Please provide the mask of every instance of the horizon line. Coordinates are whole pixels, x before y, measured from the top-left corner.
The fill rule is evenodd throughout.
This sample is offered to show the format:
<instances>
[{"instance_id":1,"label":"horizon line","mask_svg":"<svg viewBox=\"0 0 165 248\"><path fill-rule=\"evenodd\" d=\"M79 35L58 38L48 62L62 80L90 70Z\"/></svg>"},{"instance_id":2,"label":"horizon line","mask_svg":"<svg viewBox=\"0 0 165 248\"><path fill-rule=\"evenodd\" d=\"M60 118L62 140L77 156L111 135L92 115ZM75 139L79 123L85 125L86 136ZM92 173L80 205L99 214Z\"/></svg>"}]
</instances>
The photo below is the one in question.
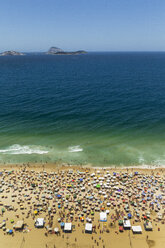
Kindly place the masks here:
<instances>
[{"instance_id":1,"label":"horizon line","mask_svg":"<svg viewBox=\"0 0 165 248\"><path fill-rule=\"evenodd\" d=\"M116 52L116 53L119 52L138 52L136 53L140 52L138 53L143 52L165 52L165 50L95 50L97 51L91 50L87 50L82 49L78 50L64 51L67 52L79 51L81 50L85 51L89 53L94 53L109 52L113 52L111 53ZM2 50L4 51L0 51L0 53L6 52L9 51L13 51L25 53L45 53L48 51L26 51L10 50Z\"/></svg>"}]
</instances>

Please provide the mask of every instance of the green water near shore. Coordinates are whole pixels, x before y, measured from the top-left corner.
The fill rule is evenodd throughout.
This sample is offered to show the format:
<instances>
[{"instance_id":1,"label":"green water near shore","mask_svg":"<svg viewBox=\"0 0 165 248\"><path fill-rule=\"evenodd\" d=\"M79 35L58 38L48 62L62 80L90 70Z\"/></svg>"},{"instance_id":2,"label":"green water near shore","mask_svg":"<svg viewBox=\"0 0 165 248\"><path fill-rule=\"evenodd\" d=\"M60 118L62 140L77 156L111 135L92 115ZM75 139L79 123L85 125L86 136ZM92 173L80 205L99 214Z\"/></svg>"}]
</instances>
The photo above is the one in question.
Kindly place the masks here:
<instances>
[{"instance_id":1,"label":"green water near shore","mask_svg":"<svg viewBox=\"0 0 165 248\"><path fill-rule=\"evenodd\" d=\"M36 162L42 162L63 163L83 165L90 164L94 166L110 166L114 165L117 166L152 165L165 165L165 153L164 149L165 145L165 140L162 138L161 142L152 136L154 135L145 137L145 141L143 136L132 134L127 140L128 134L123 134L119 132L111 134L106 133L101 135L100 133L95 134L87 133L82 133L78 134L76 133L64 134L60 133L53 135L51 134L46 137L42 136L31 137L23 136L16 137L15 135L11 136L6 139L6 135L0 139L5 148L0 148L0 162L13 163ZM8 142L14 145L7 145Z\"/></svg>"}]
</instances>

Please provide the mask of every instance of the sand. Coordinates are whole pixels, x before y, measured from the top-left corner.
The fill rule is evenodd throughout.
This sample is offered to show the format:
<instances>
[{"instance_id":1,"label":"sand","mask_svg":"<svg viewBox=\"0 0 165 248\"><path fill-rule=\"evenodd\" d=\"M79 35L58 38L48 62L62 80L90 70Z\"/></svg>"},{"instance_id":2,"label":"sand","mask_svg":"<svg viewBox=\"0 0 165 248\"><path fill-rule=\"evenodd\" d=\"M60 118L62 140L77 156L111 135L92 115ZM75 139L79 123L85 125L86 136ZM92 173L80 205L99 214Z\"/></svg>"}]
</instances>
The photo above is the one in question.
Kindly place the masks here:
<instances>
[{"instance_id":1,"label":"sand","mask_svg":"<svg viewBox=\"0 0 165 248\"><path fill-rule=\"evenodd\" d=\"M0 170L3 174L0 176L1 186L4 190L0 195L0 200L3 205L0 209L4 207L5 211L0 217L0 224L6 219L6 229L13 229L13 235L8 234L0 228L0 247L4 248L8 247L13 248L38 248L71 247L75 248L82 247L105 247L116 248L121 247L126 248L130 247L135 248L141 247L145 248L152 247L161 248L165 247L165 239L164 208L165 204L163 204L164 196L165 169L129 169L113 168L99 169L100 173L97 173L98 169L90 168L59 166L52 164L39 165L39 164L26 166L14 165L1 165ZM102 191L106 191L108 196L105 200L104 195L98 193L98 189L91 185L95 177L100 178L108 173L107 170L111 176L110 185L113 184L112 180L119 183L117 186L120 188L120 181L116 178L112 179L114 171L121 175L127 175L128 181L123 190L127 189L134 194L134 189L143 176L150 177L151 175L163 185L157 189L153 195L162 195L163 199L159 201L160 205L160 209L156 212L149 207L149 202L144 203L146 210L142 211L143 204L138 202L137 204L141 205L139 222L135 222L135 216L134 207L130 205L132 197L128 198L128 204L133 217L130 221L132 225L140 225L142 228L142 234L133 234L132 230L124 230L124 232L120 233L117 219L116 210L119 210L127 215L124 209L125 203L122 202L122 197L126 198L124 193L118 200L113 188L109 189L102 189ZM88 217L93 219L92 224L97 227L92 234L85 233L86 213L84 215L84 222L76 218L82 213L84 208L82 206L76 211L76 201L81 198L81 202L85 201L86 205L85 207L89 213ZM72 224L75 226L71 233L64 233L61 228L58 219L64 214L63 222L70 222L70 214L72 210L73 218ZM103 202L98 204L100 208L104 206L104 210L94 211L94 216L91 215L91 207L95 206L95 202L86 200L85 196L93 194L94 197L96 195ZM37 215L34 215L34 203L38 202L42 202L42 195L52 196L52 199L45 199L45 210L39 211ZM154 230L149 232L145 231L144 226L143 213L150 211L150 219ZM43 217L46 223L44 228L34 228L35 218ZM67 186L74 179L74 189L80 191L81 197L77 193L77 198L73 199L74 192L70 192ZM24 220L25 226L23 230L19 231L14 231L13 226L19 220ZM109 210L106 223L100 222L100 211ZM70 194L68 201L65 199L63 202L54 195L63 190L63 196ZM60 229L60 234L48 233L46 226L52 224L52 231L56 227ZM111 200L111 206L107 207L106 203L110 201L110 197L116 199L116 204L121 201L120 206L113 206ZM48 213L48 207L52 208L50 213L53 217L52 222L50 224L50 217ZM64 212L63 203L73 207L71 211L66 207ZM162 215L162 221L156 218L159 211ZM7 209L4 205L12 206L14 210ZM54 192L53 194L43 191L47 189ZM136 184L130 184L131 180L136 181ZM76 183L81 177L84 181ZM85 192L79 189L85 186ZM61 202L61 208L58 208L58 202ZM30 190L32 183L36 185ZM18 199L22 199L22 203L18 203ZM139 174L134 176L135 171ZM95 172L95 176L90 175ZM130 179L129 175L134 175ZM39 189L39 185L44 187ZM57 213L52 213L54 209ZM10 223L13 218L14 223ZM36 191L41 193L37 195ZM58 187L59 191L55 191ZM42 177L37 177L42 174ZM111 193L111 197L108 194ZM78 173L83 172L84 174Z\"/></svg>"}]
</instances>

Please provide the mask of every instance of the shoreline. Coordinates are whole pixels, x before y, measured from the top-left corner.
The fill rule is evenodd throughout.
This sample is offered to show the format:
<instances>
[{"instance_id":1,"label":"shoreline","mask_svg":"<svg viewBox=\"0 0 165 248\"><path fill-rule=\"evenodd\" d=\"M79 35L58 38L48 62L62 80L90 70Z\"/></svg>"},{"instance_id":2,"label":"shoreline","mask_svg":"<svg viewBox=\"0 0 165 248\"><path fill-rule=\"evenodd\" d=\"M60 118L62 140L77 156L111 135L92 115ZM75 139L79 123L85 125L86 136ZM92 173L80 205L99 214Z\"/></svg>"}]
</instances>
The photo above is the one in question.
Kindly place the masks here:
<instances>
[{"instance_id":1,"label":"shoreline","mask_svg":"<svg viewBox=\"0 0 165 248\"><path fill-rule=\"evenodd\" d=\"M159 165L161 166L155 165L156 166L150 165L143 165L121 166L116 165L102 166L98 166L90 164L72 164L53 162L52 163L48 162L40 162L32 163L34 162L20 163L9 163L3 162L5 163L0 163L0 167L7 166L27 166L33 167L37 166L42 167L42 166L47 167L66 167L70 168L69 167L77 168L75 167L97 169L103 170L106 169L124 169L122 170L129 169L142 169L146 170L147 169L152 170L161 169L165 169L165 165Z\"/></svg>"}]
</instances>

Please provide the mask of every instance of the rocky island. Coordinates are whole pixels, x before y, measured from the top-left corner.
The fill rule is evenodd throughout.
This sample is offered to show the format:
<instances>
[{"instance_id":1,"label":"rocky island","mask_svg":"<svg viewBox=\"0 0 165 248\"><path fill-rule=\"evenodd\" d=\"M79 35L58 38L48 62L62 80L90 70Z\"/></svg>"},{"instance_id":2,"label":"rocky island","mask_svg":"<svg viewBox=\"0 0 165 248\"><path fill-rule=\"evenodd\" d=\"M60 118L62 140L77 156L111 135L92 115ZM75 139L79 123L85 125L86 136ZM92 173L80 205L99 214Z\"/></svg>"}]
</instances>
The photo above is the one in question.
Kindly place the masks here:
<instances>
[{"instance_id":1,"label":"rocky island","mask_svg":"<svg viewBox=\"0 0 165 248\"><path fill-rule=\"evenodd\" d=\"M61 48L56 47L52 47L48 50L49 51L45 53L51 55L75 55L86 54L87 52L83 50L75 51L68 52L61 49Z\"/></svg>"},{"instance_id":2,"label":"rocky island","mask_svg":"<svg viewBox=\"0 0 165 248\"><path fill-rule=\"evenodd\" d=\"M37 55L42 55L46 54L51 55L75 55L86 54L87 52L83 50L75 51L65 51L60 48L56 47L52 47L46 52L40 52L36 53L36 51L34 54L34 52L30 54ZM25 53L13 51L6 51L1 53L0 52L0 56L17 56L28 55L28 53L25 54Z\"/></svg>"},{"instance_id":3,"label":"rocky island","mask_svg":"<svg viewBox=\"0 0 165 248\"><path fill-rule=\"evenodd\" d=\"M2 53L0 53L0 56L21 56L26 54L24 54L19 52L13 51L6 51Z\"/></svg>"}]
</instances>

